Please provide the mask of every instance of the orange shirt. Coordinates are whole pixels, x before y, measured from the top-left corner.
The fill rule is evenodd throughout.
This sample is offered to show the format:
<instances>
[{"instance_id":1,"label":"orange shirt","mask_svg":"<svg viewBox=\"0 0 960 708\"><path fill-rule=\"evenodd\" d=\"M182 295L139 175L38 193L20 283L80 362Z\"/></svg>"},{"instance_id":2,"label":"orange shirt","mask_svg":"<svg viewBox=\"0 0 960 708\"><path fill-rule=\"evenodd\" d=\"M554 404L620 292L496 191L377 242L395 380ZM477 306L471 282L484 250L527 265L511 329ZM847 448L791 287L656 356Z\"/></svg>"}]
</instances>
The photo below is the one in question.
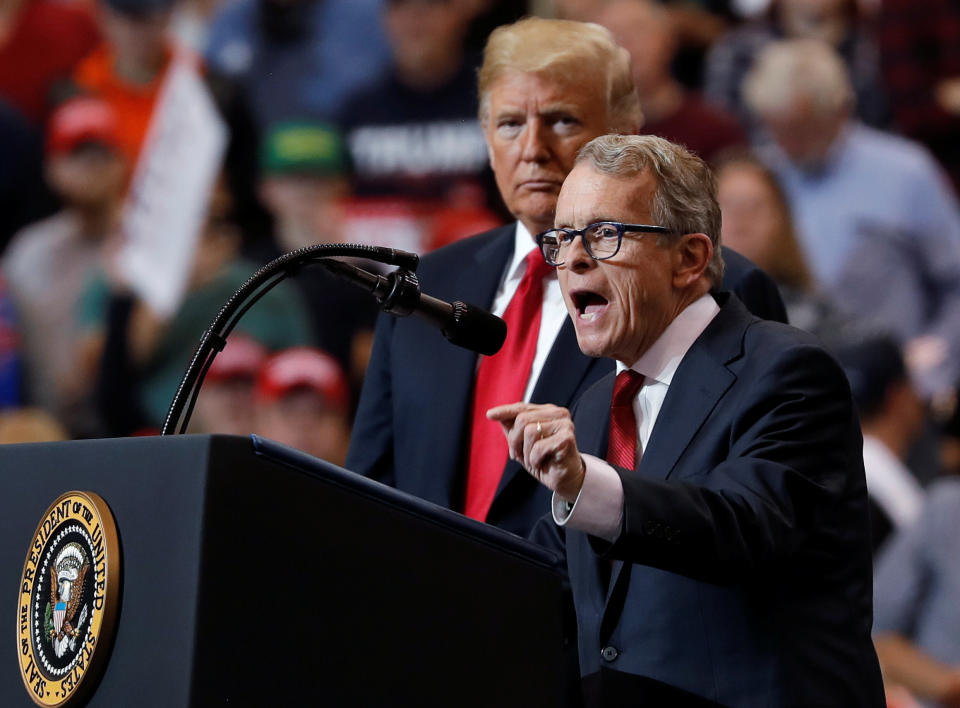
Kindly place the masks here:
<instances>
[{"instance_id":1,"label":"orange shirt","mask_svg":"<svg viewBox=\"0 0 960 708\"><path fill-rule=\"evenodd\" d=\"M113 58L106 44L102 44L77 66L73 80L82 88L102 98L113 107L116 115L120 145L131 166L135 165L146 136L158 95L170 64L172 50L168 47L164 65L149 84L132 84L115 75Z\"/></svg>"}]
</instances>

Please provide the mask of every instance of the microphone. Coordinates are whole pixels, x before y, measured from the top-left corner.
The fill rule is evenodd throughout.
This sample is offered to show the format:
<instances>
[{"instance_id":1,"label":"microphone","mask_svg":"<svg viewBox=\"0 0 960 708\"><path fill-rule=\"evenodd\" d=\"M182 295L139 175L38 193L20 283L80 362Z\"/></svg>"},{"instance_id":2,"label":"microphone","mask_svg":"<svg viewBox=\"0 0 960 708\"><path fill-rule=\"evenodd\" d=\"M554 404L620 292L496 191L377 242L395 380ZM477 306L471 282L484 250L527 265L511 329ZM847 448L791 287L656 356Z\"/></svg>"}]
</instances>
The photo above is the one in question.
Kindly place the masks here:
<instances>
[{"instance_id":1,"label":"microphone","mask_svg":"<svg viewBox=\"0 0 960 708\"><path fill-rule=\"evenodd\" d=\"M416 275L408 270L401 268L385 276L369 272L345 262L333 259L324 259L318 263L331 272L362 287L372 293L384 311L395 316L417 315L440 329L442 333L452 344L489 356L499 351L506 337L506 323L500 318L480 308L458 301L450 303L422 293Z\"/></svg>"}]
</instances>

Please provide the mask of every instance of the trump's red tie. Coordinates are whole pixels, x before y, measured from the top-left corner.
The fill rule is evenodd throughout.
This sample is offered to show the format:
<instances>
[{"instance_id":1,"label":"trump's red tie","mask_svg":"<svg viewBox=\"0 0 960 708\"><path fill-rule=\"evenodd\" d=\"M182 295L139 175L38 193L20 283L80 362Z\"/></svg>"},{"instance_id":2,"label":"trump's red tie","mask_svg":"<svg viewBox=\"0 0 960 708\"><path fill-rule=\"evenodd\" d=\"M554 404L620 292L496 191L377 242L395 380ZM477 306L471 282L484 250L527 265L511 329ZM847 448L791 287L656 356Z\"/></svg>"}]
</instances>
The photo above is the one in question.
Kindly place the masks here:
<instances>
[{"instance_id":1,"label":"trump's red tie","mask_svg":"<svg viewBox=\"0 0 960 708\"><path fill-rule=\"evenodd\" d=\"M535 249L526 258L526 271L502 317L507 324L507 336L503 346L497 354L482 359L478 368L474 394L464 514L478 520L485 520L495 495L508 456L506 441L500 423L486 419L486 411L495 406L523 400L535 355L540 325L543 294L543 279L554 268L546 264L539 250Z\"/></svg>"},{"instance_id":2,"label":"trump's red tie","mask_svg":"<svg viewBox=\"0 0 960 708\"><path fill-rule=\"evenodd\" d=\"M637 425L632 404L644 381L644 376L630 369L626 369L616 376L611 404L608 450L606 459L611 464L631 470L635 469L637 460Z\"/></svg>"}]
</instances>

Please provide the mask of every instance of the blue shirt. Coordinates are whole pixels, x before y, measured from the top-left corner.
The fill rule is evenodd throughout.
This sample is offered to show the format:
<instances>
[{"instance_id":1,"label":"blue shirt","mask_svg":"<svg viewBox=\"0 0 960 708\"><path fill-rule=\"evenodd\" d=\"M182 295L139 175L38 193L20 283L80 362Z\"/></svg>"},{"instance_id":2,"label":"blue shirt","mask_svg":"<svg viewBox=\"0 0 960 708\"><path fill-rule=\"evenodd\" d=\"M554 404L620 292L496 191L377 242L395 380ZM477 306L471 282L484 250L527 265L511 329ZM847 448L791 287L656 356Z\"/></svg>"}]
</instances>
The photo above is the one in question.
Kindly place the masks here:
<instances>
[{"instance_id":1,"label":"blue shirt","mask_svg":"<svg viewBox=\"0 0 960 708\"><path fill-rule=\"evenodd\" d=\"M886 329L903 341L926 335L940 336L951 348L943 363L923 374L918 382L927 394L952 386L960 374L960 208L945 175L927 151L918 143L851 122L833 144L821 168L805 170L793 164L781 150L772 145L762 154L781 181L792 210L801 246L812 272L822 288L849 315Z\"/></svg>"},{"instance_id":2,"label":"blue shirt","mask_svg":"<svg viewBox=\"0 0 960 708\"><path fill-rule=\"evenodd\" d=\"M898 532L890 541L877 561L874 586L874 633L896 633L910 640L918 649L937 660L951 666L960 665L960 567L957 561L957 540L960 536L960 479L946 478L931 486L923 510L913 524Z\"/></svg>"},{"instance_id":3,"label":"blue shirt","mask_svg":"<svg viewBox=\"0 0 960 708\"><path fill-rule=\"evenodd\" d=\"M833 145L822 169L812 172L797 167L776 147L767 147L764 156L779 178L788 198L804 252L815 277L828 287L839 277L846 259L862 236L864 228L873 226L913 232L919 240L931 234L944 234L949 248L942 256L960 262L960 210L943 173L928 152L917 143L852 122Z\"/></svg>"}]
</instances>

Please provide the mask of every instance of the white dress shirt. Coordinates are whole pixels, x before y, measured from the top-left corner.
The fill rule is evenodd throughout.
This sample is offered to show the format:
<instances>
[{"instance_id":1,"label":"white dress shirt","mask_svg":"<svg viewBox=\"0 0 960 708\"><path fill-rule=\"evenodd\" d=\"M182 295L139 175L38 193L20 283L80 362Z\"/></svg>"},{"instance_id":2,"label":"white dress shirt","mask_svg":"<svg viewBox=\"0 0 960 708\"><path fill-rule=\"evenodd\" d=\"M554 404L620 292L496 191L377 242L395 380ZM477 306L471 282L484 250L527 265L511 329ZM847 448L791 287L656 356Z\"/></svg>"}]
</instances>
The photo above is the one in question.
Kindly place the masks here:
<instances>
[{"instance_id":1,"label":"white dress shirt","mask_svg":"<svg viewBox=\"0 0 960 708\"><path fill-rule=\"evenodd\" d=\"M644 375L644 381L633 402L633 409L637 425L637 453L639 458L647 444L675 373L688 350L719 312L719 307L710 295L706 294L688 306L675 318L647 351L629 367L622 362L617 362L617 374L628 368ZM583 485L576 501L571 505L554 493L552 507L555 522L559 525L567 525L612 542L618 534L622 519L624 502L622 485L619 475L613 467L598 457L582 454L586 469Z\"/></svg>"},{"instance_id":2,"label":"white dress shirt","mask_svg":"<svg viewBox=\"0 0 960 708\"><path fill-rule=\"evenodd\" d=\"M568 315L559 285L555 269L543 281L543 303L541 311L541 320L536 351L523 400L529 402L540 374L551 349ZM496 316L502 316L519 285L526 271L526 257L533 250L537 250L536 242L524 225L518 221L516 226L513 256L508 265L494 299L491 310Z\"/></svg>"},{"instance_id":3,"label":"white dress shirt","mask_svg":"<svg viewBox=\"0 0 960 708\"><path fill-rule=\"evenodd\" d=\"M897 528L907 525L917 518L923 504L923 490L918 481L910 471L882 441L868 434L863 435L863 457L868 494L883 510Z\"/></svg>"}]
</instances>

